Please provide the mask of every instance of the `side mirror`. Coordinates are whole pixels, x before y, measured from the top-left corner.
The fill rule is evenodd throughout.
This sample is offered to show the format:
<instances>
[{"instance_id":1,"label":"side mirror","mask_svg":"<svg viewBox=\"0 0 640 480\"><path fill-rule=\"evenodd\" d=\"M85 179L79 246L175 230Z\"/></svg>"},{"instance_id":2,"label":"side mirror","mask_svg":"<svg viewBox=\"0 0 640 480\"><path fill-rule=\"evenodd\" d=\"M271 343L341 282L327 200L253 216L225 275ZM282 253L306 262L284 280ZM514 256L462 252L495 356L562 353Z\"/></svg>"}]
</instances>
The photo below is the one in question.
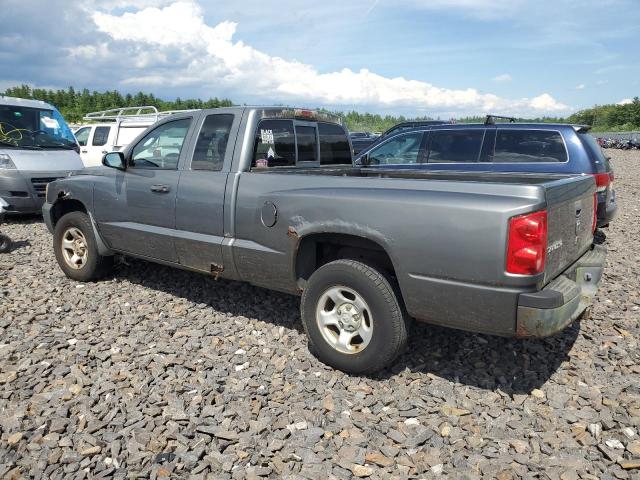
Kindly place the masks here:
<instances>
[{"instance_id":1,"label":"side mirror","mask_svg":"<svg viewBox=\"0 0 640 480\"><path fill-rule=\"evenodd\" d=\"M370 161L369 159L369 155L367 154L365 154L357 160L356 164L359 165L364 166L364 167L368 166Z\"/></svg>"},{"instance_id":2,"label":"side mirror","mask_svg":"<svg viewBox=\"0 0 640 480\"><path fill-rule=\"evenodd\" d=\"M123 152L111 152L104 155L102 160L102 164L107 167L122 170L126 170L126 164Z\"/></svg>"}]
</instances>

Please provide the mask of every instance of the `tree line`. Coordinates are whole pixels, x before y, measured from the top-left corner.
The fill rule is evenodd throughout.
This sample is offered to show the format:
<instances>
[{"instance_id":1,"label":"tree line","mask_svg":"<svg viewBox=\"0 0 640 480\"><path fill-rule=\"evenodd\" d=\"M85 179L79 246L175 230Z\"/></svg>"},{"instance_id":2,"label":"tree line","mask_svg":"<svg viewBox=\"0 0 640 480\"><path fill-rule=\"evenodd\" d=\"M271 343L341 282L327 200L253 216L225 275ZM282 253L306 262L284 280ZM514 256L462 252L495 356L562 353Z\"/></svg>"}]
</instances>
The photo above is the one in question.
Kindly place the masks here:
<instances>
[{"instance_id":1,"label":"tree line","mask_svg":"<svg viewBox=\"0 0 640 480\"><path fill-rule=\"evenodd\" d=\"M28 84L9 88L2 94L7 96L38 100L42 100L55 106L69 123L80 123L84 115L90 112L116 108L139 106L154 106L161 111L171 110L213 108L233 106L233 102L228 99L220 99L216 97L204 101L200 99L182 99L178 97L173 101L162 100L151 94L140 92L133 94L122 94L116 90L102 92L85 90L76 91L72 86L65 90L61 89L56 90L50 89L31 88Z\"/></svg>"},{"instance_id":2,"label":"tree line","mask_svg":"<svg viewBox=\"0 0 640 480\"><path fill-rule=\"evenodd\" d=\"M227 107L235 104L228 99L214 97L207 100L177 98L172 101L163 100L149 93L123 94L116 90L101 92L86 89L76 90L72 87L57 90L51 89L32 88L26 84L9 88L1 93L7 96L43 100L57 107L69 123L80 123L83 116L89 112L121 107L151 105L162 111L171 110ZM592 125L595 131L623 131L640 130L640 99L636 96L632 102L624 105L601 105L579 111L565 118L559 117L517 118L517 120L547 123L572 123ZM349 111L347 112L330 112L340 116L350 131L383 132L397 124L409 120L441 120L440 118L385 115ZM454 120L458 123L480 123L485 121L485 116L469 116L464 118L442 120Z\"/></svg>"},{"instance_id":3,"label":"tree line","mask_svg":"<svg viewBox=\"0 0 640 480\"><path fill-rule=\"evenodd\" d=\"M594 131L609 132L635 131L640 130L640 97L635 97L632 102L622 105L619 104L595 106L591 108L579 111L568 117L568 122L580 124L592 125Z\"/></svg>"}]
</instances>

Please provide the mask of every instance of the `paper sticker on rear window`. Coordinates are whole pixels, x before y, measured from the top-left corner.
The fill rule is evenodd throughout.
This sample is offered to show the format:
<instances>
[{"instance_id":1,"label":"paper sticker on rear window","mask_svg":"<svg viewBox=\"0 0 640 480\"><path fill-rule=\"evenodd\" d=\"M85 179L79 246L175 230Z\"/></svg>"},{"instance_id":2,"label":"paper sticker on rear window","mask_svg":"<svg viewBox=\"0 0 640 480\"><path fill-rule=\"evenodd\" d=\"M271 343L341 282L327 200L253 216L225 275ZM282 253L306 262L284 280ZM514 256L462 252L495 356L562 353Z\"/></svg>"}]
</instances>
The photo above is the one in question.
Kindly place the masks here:
<instances>
[{"instance_id":1,"label":"paper sticker on rear window","mask_svg":"<svg viewBox=\"0 0 640 480\"><path fill-rule=\"evenodd\" d=\"M261 129L261 142L267 144L274 144L274 139L273 130L269 129Z\"/></svg>"}]
</instances>

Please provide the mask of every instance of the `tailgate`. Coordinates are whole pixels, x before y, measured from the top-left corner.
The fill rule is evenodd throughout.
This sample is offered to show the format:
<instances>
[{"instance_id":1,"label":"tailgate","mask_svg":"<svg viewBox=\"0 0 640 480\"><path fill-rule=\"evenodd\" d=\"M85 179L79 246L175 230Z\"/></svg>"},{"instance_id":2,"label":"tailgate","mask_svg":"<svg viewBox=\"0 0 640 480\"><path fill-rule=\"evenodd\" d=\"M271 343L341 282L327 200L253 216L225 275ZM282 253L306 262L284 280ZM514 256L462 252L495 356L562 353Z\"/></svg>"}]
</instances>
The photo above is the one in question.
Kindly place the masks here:
<instances>
[{"instance_id":1,"label":"tailgate","mask_svg":"<svg viewBox=\"0 0 640 480\"><path fill-rule=\"evenodd\" d=\"M593 241L593 234L592 230L594 209L595 182L591 176L582 176L555 181L547 184L545 194L547 203L548 227L547 252L545 267L544 283L551 281L572 264L589 248Z\"/></svg>"}]
</instances>

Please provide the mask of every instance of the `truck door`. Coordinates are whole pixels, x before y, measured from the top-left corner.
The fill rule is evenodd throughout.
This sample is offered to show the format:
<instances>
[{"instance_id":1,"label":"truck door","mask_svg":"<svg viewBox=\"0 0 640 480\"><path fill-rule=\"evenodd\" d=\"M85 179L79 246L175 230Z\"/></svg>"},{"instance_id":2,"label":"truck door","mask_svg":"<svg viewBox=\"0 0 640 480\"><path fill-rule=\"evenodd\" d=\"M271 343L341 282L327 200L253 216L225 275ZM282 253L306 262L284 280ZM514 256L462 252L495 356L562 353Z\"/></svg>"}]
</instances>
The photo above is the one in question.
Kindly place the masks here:
<instances>
[{"instance_id":1,"label":"truck door","mask_svg":"<svg viewBox=\"0 0 640 480\"><path fill-rule=\"evenodd\" d=\"M99 227L107 243L115 249L136 255L178 263L174 241L176 200L179 176L178 165L192 119L188 117L165 122L151 130L126 153L128 164L126 171L118 173L104 181L96 183L94 195L94 208Z\"/></svg>"},{"instance_id":2,"label":"truck door","mask_svg":"<svg viewBox=\"0 0 640 480\"><path fill-rule=\"evenodd\" d=\"M85 166L88 166L88 153L87 146L91 133L93 127L89 126L85 126L77 130L74 134L78 143L80 147L80 155L83 162Z\"/></svg>"},{"instance_id":3,"label":"truck door","mask_svg":"<svg viewBox=\"0 0 640 480\"><path fill-rule=\"evenodd\" d=\"M111 125L98 125L92 128L92 132L86 146L81 149L82 158L85 166L100 166L102 163L102 158L110 149L108 146L108 142L112 127Z\"/></svg>"},{"instance_id":4,"label":"truck door","mask_svg":"<svg viewBox=\"0 0 640 480\"><path fill-rule=\"evenodd\" d=\"M176 224L175 243L180 264L208 273L220 273L223 269L222 244L224 237L224 204L226 187L233 155L233 148L239 128L240 116L232 113L208 114L199 120L199 128L193 129L198 132L192 154L188 156L179 181L176 203Z\"/></svg>"}]
</instances>

